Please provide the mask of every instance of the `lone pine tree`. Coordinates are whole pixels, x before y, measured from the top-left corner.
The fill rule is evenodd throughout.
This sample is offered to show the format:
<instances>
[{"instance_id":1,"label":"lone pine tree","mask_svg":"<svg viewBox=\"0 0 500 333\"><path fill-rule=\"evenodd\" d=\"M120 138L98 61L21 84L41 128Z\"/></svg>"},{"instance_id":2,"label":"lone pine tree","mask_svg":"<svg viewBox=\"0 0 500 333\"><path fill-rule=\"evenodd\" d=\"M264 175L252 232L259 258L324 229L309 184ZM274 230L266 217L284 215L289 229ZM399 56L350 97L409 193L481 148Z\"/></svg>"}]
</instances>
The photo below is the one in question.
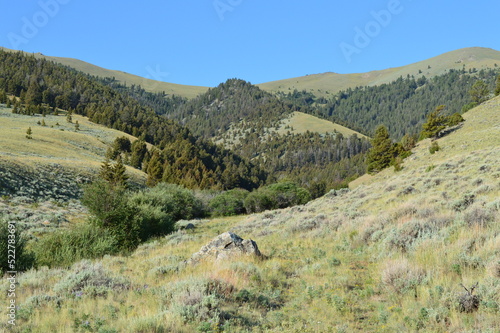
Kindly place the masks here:
<instances>
[{"instance_id":1,"label":"lone pine tree","mask_svg":"<svg viewBox=\"0 0 500 333\"><path fill-rule=\"evenodd\" d=\"M393 159L395 154L394 147L392 140L390 139L388 131L386 127L381 124L376 130L374 138L371 141L372 147L369 151L367 155L367 169L368 173L376 173L389 166Z\"/></svg>"}]
</instances>

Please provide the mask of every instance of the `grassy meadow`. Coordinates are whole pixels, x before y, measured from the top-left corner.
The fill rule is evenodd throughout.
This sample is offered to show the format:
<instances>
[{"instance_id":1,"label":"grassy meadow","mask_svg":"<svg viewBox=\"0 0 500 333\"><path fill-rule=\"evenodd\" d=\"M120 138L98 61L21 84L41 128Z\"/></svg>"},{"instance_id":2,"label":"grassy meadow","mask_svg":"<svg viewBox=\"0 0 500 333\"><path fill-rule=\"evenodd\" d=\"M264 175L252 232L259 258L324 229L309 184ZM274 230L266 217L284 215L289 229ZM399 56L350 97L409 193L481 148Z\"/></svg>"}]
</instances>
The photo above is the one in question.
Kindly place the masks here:
<instances>
[{"instance_id":1,"label":"grassy meadow","mask_svg":"<svg viewBox=\"0 0 500 333\"><path fill-rule=\"evenodd\" d=\"M429 151L430 140L421 141L398 173L391 168L373 176L358 180L353 188L334 191L305 205L251 215L195 221L195 230L182 230L144 244L129 256L107 256L99 260L80 262L66 268L40 267L18 275L17 296L17 325L13 328L1 321L0 329L18 332L330 332L500 332L500 184L500 96L466 113L463 127L436 141L441 149L432 155ZM187 259L213 238L226 231L232 231L245 239L250 238L256 241L265 258L242 257L220 262L205 261L195 265L185 264ZM468 296L461 284L469 290L477 283L473 296ZM16 134L23 135L26 124L22 124ZM6 307L2 305L0 317L6 318ZM3 278L1 288L7 290L8 282ZM38 127L33 126L36 139Z\"/></svg>"}]
</instances>

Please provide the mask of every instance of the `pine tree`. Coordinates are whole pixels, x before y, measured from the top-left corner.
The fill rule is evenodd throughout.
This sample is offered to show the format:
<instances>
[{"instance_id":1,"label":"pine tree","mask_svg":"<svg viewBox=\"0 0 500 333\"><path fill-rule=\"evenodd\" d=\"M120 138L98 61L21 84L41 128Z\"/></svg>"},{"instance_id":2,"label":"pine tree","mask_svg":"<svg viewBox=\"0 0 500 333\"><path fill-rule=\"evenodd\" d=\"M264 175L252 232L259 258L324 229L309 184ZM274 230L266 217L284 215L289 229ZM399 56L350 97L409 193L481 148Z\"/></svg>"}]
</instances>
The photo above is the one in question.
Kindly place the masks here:
<instances>
[{"instance_id":1,"label":"pine tree","mask_svg":"<svg viewBox=\"0 0 500 333\"><path fill-rule=\"evenodd\" d=\"M130 161L130 165L135 168L140 169L141 169L142 164L147 153L148 152L147 147L145 142L141 140L136 140L132 145L132 153Z\"/></svg>"},{"instance_id":2,"label":"pine tree","mask_svg":"<svg viewBox=\"0 0 500 333\"><path fill-rule=\"evenodd\" d=\"M422 125L422 130L420 134L420 139L433 138L437 137L438 133L443 130L446 126L447 118L441 115L441 111L445 109L445 105L440 105L432 112L427 116L427 122Z\"/></svg>"},{"instance_id":3,"label":"pine tree","mask_svg":"<svg viewBox=\"0 0 500 333\"><path fill-rule=\"evenodd\" d=\"M72 123L72 110L68 110L66 119L68 123Z\"/></svg>"},{"instance_id":4,"label":"pine tree","mask_svg":"<svg viewBox=\"0 0 500 333\"><path fill-rule=\"evenodd\" d=\"M75 124L75 131L79 131L80 130L80 126L78 120L77 120Z\"/></svg>"},{"instance_id":5,"label":"pine tree","mask_svg":"<svg viewBox=\"0 0 500 333\"><path fill-rule=\"evenodd\" d=\"M394 157L394 146L389 136L388 130L385 126L381 125L376 129L374 138L371 141L372 147L369 151L367 155L367 171L372 174L380 171L390 165Z\"/></svg>"},{"instance_id":6,"label":"pine tree","mask_svg":"<svg viewBox=\"0 0 500 333\"><path fill-rule=\"evenodd\" d=\"M28 139L32 139L32 131L31 127L29 127L26 132L26 138Z\"/></svg>"},{"instance_id":7,"label":"pine tree","mask_svg":"<svg viewBox=\"0 0 500 333\"><path fill-rule=\"evenodd\" d=\"M500 95L500 76L499 74L496 80L495 96L496 96Z\"/></svg>"},{"instance_id":8,"label":"pine tree","mask_svg":"<svg viewBox=\"0 0 500 333\"><path fill-rule=\"evenodd\" d=\"M471 98L474 103L480 104L487 100L490 92L486 83L482 80L477 80L474 84L468 94L472 97Z\"/></svg>"}]
</instances>

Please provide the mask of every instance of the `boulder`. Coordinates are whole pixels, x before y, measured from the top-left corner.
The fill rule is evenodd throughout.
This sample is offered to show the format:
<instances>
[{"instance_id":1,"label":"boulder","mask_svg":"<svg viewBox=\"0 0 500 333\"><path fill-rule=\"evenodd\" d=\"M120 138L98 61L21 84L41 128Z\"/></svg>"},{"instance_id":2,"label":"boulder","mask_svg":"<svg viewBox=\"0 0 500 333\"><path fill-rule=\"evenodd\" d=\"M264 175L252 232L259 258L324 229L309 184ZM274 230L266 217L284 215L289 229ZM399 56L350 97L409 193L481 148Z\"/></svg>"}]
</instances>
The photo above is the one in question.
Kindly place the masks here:
<instances>
[{"instance_id":1,"label":"boulder","mask_svg":"<svg viewBox=\"0 0 500 333\"><path fill-rule=\"evenodd\" d=\"M262 255L259 250L257 245L254 241L249 239L245 240L233 233L229 232L225 232L212 240L201 248L199 252L195 253L189 261L189 262L194 263L207 259L217 260L224 260L243 255L251 255L261 257Z\"/></svg>"}]
</instances>

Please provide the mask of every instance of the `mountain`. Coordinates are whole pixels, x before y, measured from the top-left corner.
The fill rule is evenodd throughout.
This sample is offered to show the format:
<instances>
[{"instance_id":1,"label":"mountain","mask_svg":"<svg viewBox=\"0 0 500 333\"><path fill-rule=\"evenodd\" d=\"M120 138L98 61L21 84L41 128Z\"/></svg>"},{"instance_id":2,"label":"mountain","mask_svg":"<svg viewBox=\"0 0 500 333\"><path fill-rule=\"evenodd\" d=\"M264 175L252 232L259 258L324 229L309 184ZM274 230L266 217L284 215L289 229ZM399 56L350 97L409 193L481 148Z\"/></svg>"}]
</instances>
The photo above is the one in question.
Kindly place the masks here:
<instances>
[{"instance_id":1,"label":"mountain","mask_svg":"<svg viewBox=\"0 0 500 333\"><path fill-rule=\"evenodd\" d=\"M109 70L77 59L51 56L47 56L40 53L34 53L33 56L38 59L44 59L58 63L70 67L87 74L103 78L114 78L116 81L128 86L136 85L137 86L141 86L147 90L153 92L165 92L166 94L179 96L189 98L195 97L201 93L205 92L208 88L199 86L184 85L165 82L147 78L140 77L132 74L117 70ZM0 50L11 52L18 52L1 47ZM161 74L162 73L151 73L152 76ZM156 68L150 70L155 72Z\"/></svg>"},{"instance_id":2,"label":"mountain","mask_svg":"<svg viewBox=\"0 0 500 333\"><path fill-rule=\"evenodd\" d=\"M424 75L429 78L442 74L451 69L461 70L465 66L466 71L473 68L478 70L500 66L500 52L489 48L471 47L448 52L432 58L404 66L355 74L340 74L330 72L274 81L258 84L261 89L271 92L283 92L287 93L294 90L311 92L318 97L326 97L339 91L360 86L370 86L393 82L400 77ZM207 91L208 87L175 84L141 77L121 71L105 69L77 59L49 56L35 52L34 57L50 60L71 67L88 74L100 77L114 78L118 81L129 86L138 85L151 92L164 92L170 95L192 98ZM4 51L17 52L6 48L0 47Z\"/></svg>"},{"instance_id":3,"label":"mountain","mask_svg":"<svg viewBox=\"0 0 500 333\"><path fill-rule=\"evenodd\" d=\"M136 166L148 172L148 183L152 185L162 180L184 185L191 188L209 188L228 189L236 187L251 189L258 187L265 181L266 175L260 169L231 151L195 136L185 127L156 113L154 109L134 98L133 92L111 80L98 78L55 63L19 52L15 53L0 51L0 90L3 101L13 104L13 113L30 116L54 113L64 110L69 114L77 114L87 117L93 122L122 131L139 138L144 146L146 142L155 146L147 155L142 154Z\"/></svg>"},{"instance_id":4,"label":"mountain","mask_svg":"<svg viewBox=\"0 0 500 333\"><path fill-rule=\"evenodd\" d=\"M316 74L258 84L258 86L267 91L282 92L287 93L294 90L305 90L319 97L321 96L325 97L343 90L360 86L373 86L391 82L408 75L418 77L424 75L429 78L443 74L451 69L460 70L496 68L500 65L500 52L489 48L471 47L448 52L438 56L409 65L364 73L350 74L341 74L329 72L328 73Z\"/></svg>"},{"instance_id":5,"label":"mountain","mask_svg":"<svg viewBox=\"0 0 500 333\"><path fill-rule=\"evenodd\" d=\"M221 144L233 150L262 168L274 179L290 178L301 185L310 188L321 182L327 189L345 185L345 180L364 173L363 155L370 146L366 136L344 127L311 115L314 109L310 106L298 103L285 97L281 98L240 79L231 79L164 114L169 118L173 119L186 126L194 133ZM325 172L322 177L312 176L319 173L311 169L321 168Z\"/></svg>"},{"instance_id":6,"label":"mountain","mask_svg":"<svg viewBox=\"0 0 500 333\"><path fill-rule=\"evenodd\" d=\"M193 225L195 229L183 230L142 245L129 256L108 256L91 261L82 261L69 268L45 268L18 275L19 329L49 332L92 330L127 332L289 332L496 332L500 326L500 259L499 255L500 215L500 145L500 96L465 113L463 127L435 141L442 148L434 154L429 153L430 139L421 141L398 173L390 168L360 183L353 189L337 190L305 205L251 215L208 220L184 221ZM189 259L206 244L227 230L257 243L263 258L239 257L190 263ZM8 289L9 281L5 278L2 286Z\"/></svg>"}]
</instances>

